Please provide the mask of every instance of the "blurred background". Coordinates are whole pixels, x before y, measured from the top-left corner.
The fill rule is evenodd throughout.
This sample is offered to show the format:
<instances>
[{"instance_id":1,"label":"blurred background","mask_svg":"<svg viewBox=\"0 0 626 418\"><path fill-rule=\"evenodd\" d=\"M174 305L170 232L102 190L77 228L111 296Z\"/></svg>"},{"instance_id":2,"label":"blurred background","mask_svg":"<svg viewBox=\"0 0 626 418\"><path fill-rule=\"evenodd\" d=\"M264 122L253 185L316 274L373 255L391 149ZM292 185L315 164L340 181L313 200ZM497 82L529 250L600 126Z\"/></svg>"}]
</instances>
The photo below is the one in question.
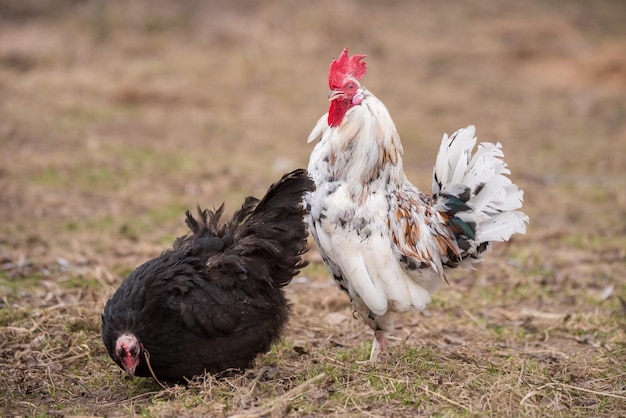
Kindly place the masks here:
<instances>
[{"instance_id":1,"label":"blurred background","mask_svg":"<svg viewBox=\"0 0 626 418\"><path fill-rule=\"evenodd\" d=\"M623 384L601 379L623 364L623 308L617 296L626 297L626 0L373 1L369 0L274 1L182 0L0 0L0 326L0 374L10 385L13 400L33 393L31 408L23 401L24 414L74 405L84 395L52 390L66 377L51 366L75 364L79 378L91 373L92 402L129 397L125 388L106 379L118 376L99 339L99 315L104 301L131 270L164 249L185 232L184 211L197 205L212 208L226 201L226 213L232 213L248 194L260 196L282 173L306 165L314 144L305 143L311 128L328 107L327 67L347 44L351 53L367 54L368 73L361 82L388 106L403 140L406 172L413 183L430 192L432 169L442 134L475 123L479 140L502 142L513 181L526 191L524 210L531 218L527 234L497 247L476 272L460 274L448 289L437 294L425 315L407 316L400 323L415 347L444 347L442 363L455 364L444 338L472 341L470 356L498 363L490 354L505 341L513 346L574 355L529 357L545 366L548 377L575 367L566 381L590 374L587 364L597 367L595 390L612 390ZM348 348L368 344L371 337L358 321L350 321L349 300L334 287L311 241L310 266L287 290L295 308L286 340L301 347L316 345L337 351L330 338ZM508 413L531 401L524 392L514 399L502 392ZM604 400L581 401L581 411L598 411ZM509 373L518 386L524 367L524 358ZM104 387L118 387L116 395L101 393ZM468 403L485 398L468 391ZM618 398L608 412L623 410ZM487 327L477 328L470 311ZM302 369L290 356L284 363ZM50 403L37 410L37 402Z\"/></svg>"}]
</instances>

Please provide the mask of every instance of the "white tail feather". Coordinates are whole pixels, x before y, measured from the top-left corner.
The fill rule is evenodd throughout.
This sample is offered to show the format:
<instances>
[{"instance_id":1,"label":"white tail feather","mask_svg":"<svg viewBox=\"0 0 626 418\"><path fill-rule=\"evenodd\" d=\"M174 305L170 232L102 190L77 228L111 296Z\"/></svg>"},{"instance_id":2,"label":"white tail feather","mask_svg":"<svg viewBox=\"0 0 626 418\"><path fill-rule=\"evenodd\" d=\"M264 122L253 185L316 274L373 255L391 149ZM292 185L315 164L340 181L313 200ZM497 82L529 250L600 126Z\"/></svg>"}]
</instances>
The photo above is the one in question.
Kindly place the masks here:
<instances>
[{"instance_id":1,"label":"white tail feather","mask_svg":"<svg viewBox=\"0 0 626 418\"><path fill-rule=\"evenodd\" d=\"M528 217L521 212L517 211L513 212L509 212L501 213L479 224L477 228L477 239L479 242L500 241L507 241L513 233L525 234L526 230L526 222L528 222Z\"/></svg>"},{"instance_id":2,"label":"white tail feather","mask_svg":"<svg viewBox=\"0 0 626 418\"><path fill-rule=\"evenodd\" d=\"M511 182L508 178L498 175L491 178L482 188L479 193L472 197L468 204L476 212L495 213L500 211L499 205L507 201L507 187L511 185Z\"/></svg>"},{"instance_id":3,"label":"white tail feather","mask_svg":"<svg viewBox=\"0 0 626 418\"><path fill-rule=\"evenodd\" d=\"M435 166L435 171L437 178L442 185L460 183L467 170L467 165L469 161L470 152L475 147L476 138L474 138L475 128L470 125L469 127L459 130L449 137L444 133ZM438 193L438 185L433 178L433 193Z\"/></svg>"},{"instance_id":4,"label":"white tail feather","mask_svg":"<svg viewBox=\"0 0 626 418\"><path fill-rule=\"evenodd\" d=\"M459 197L469 187L470 197L466 204L472 209L456 214L463 221L476 223L476 242L506 241L515 233L525 234L528 217L523 213L515 210L521 208L523 199L523 192L506 176L511 173L503 159L503 151L500 143L480 143L472 156L472 151L476 144L475 127L471 125L459 130L449 137L444 134L434 169L433 182L433 194L447 194Z\"/></svg>"}]
</instances>

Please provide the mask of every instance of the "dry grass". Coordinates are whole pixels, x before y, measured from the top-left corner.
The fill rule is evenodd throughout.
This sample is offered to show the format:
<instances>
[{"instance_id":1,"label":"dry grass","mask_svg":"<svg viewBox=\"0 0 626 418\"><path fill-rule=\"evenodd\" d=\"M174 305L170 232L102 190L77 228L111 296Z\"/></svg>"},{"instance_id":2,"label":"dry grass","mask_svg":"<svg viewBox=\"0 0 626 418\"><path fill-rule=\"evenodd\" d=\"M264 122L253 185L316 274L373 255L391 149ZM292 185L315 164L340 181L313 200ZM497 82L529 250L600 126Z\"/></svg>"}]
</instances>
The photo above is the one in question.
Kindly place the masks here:
<instances>
[{"instance_id":1,"label":"dry grass","mask_svg":"<svg viewBox=\"0 0 626 418\"><path fill-rule=\"evenodd\" d=\"M626 408L626 309L619 297L626 298L626 57L625 5L618 0L542 2L486 1L481 3L326 1L312 3L199 1L164 2L36 1L0 1L0 382L0 415L284 416L289 415L397 416L621 416ZM187 207L226 204L231 212L247 193L258 195L285 170L306 166L311 147L303 143L311 127L325 109L327 63L348 43L353 52L367 52L370 71L364 82L389 106L403 138L408 175L427 190L440 134L474 122L480 138L501 140L515 179L526 191L526 210L532 219L528 234L496 248L477 271L455 273L451 286L440 291L424 313L400 317L390 352L377 365L366 363L372 333L352 317L347 299L335 288L314 249L308 254L311 264L287 289L294 311L283 341L258 359L256 368L235 376L198 378L187 387L162 388L149 378L126 381L106 353L99 334L102 304L132 268L157 254L184 230L182 216Z\"/></svg>"}]
</instances>

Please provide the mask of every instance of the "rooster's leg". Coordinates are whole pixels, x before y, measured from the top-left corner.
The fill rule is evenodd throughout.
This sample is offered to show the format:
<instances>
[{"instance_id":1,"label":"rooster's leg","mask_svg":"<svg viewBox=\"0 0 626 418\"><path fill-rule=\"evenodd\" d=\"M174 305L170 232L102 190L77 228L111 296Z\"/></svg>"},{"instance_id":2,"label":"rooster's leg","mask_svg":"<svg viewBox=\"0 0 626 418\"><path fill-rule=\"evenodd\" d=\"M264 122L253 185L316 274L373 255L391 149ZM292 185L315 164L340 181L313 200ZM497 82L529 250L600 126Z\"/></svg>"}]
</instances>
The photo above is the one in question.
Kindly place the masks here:
<instances>
[{"instance_id":1,"label":"rooster's leg","mask_svg":"<svg viewBox=\"0 0 626 418\"><path fill-rule=\"evenodd\" d=\"M378 329L375 333L375 337L372 344L372 348L370 358L370 362L376 362L378 357L379 353L386 351L386 342L384 334L384 331Z\"/></svg>"}]
</instances>

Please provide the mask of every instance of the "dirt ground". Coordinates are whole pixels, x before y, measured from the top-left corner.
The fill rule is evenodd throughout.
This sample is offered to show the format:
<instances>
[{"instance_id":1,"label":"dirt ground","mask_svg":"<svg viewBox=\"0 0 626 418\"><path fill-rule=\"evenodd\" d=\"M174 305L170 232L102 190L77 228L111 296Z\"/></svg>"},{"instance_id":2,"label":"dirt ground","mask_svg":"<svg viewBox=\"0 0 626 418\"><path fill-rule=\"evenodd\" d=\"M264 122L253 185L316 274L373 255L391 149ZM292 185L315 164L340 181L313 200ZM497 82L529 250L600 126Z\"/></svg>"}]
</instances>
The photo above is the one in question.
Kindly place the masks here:
<instances>
[{"instance_id":1,"label":"dirt ground","mask_svg":"<svg viewBox=\"0 0 626 418\"><path fill-rule=\"evenodd\" d=\"M626 2L615 0L495 1L336 1L298 2L208 1L0 0L0 416L306 416L623 416L626 410L626 303L626 155ZM423 313L399 317L389 353L375 366L366 362L373 333L351 315L349 301L334 285L311 241L310 266L286 289L294 310L283 340L248 372L228 378L200 377L187 387L160 388L152 379L126 380L108 356L100 338L100 314L105 301L132 269L167 248L176 236L184 234L183 212L198 205L213 207L224 201L230 214L250 194L258 196L285 171L306 166L312 145L305 142L309 131L327 108L327 72L329 63L348 44L352 53L366 53L369 71L362 83L388 105L403 140L407 175L426 191L442 133L475 123L479 140L501 141L514 181L525 190L525 210L531 220L527 234L496 246L477 270L457 272Z\"/></svg>"}]
</instances>

